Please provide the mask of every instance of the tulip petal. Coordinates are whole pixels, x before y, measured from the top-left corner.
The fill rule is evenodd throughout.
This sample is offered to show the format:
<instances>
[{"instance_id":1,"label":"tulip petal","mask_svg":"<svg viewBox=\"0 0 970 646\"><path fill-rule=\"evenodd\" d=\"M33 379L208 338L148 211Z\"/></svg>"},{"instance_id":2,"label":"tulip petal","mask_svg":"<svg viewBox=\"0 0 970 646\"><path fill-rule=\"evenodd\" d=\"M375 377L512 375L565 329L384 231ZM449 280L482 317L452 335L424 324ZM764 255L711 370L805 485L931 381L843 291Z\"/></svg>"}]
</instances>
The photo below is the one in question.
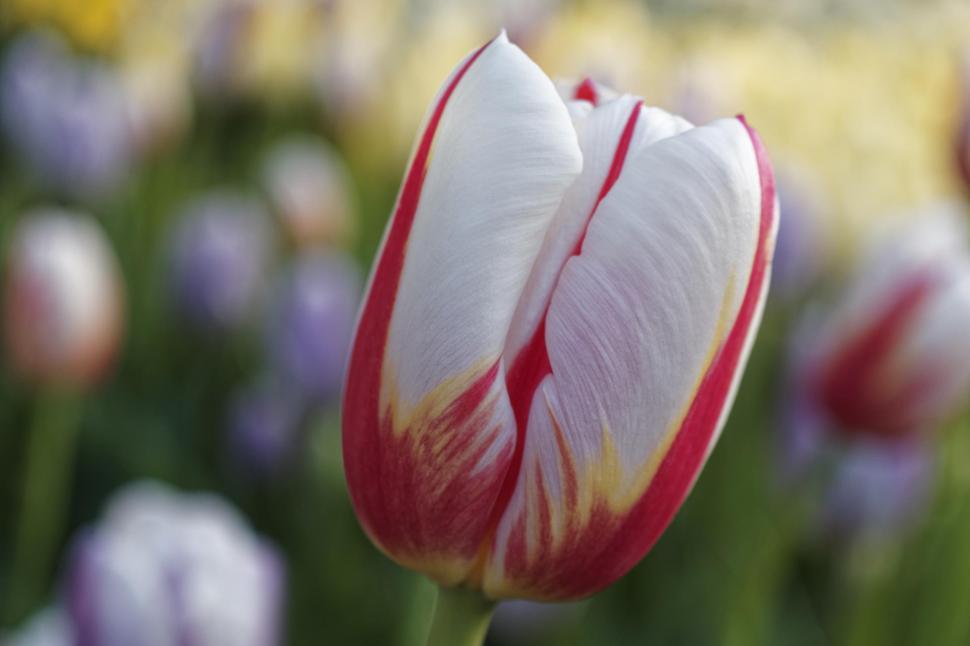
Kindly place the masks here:
<instances>
[{"instance_id":1,"label":"tulip petal","mask_svg":"<svg viewBox=\"0 0 970 646\"><path fill-rule=\"evenodd\" d=\"M510 329L505 350L506 365L511 365L526 343L530 340L548 309L551 296L565 263L573 254L584 235L591 215L616 178L611 178L611 170L621 168L624 159L661 140L692 128L690 122L655 107L644 107L640 98L625 95L593 110L587 102L573 102L570 106L583 155L583 172L570 188L549 228L522 295Z\"/></svg>"},{"instance_id":2,"label":"tulip petal","mask_svg":"<svg viewBox=\"0 0 970 646\"><path fill-rule=\"evenodd\" d=\"M489 515L513 453L515 426L500 375L502 351L512 316L549 224L565 192L581 169L582 159L566 106L542 71L502 35L471 56L455 72L436 101L415 152L377 262L362 312L350 361L344 399L344 462L352 499L367 534L393 559L447 584L464 579L486 535Z\"/></svg>"},{"instance_id":3,"label":"tulip petal","mask_svg":"<svg viewBox=\"0 0 970 646\"><path fill-rule=\"evenodd\" d=\"M494 597L521 596L552 599L580 598L606 586L631 568L655 543L686 496L721 429L756 329L766 292L777 214L772 173L758 138L741 120L725 120L659 141L631 155L589 223L578 254L567 259L538 332L544 341L548 367L530 403L516 485L498 526L483 580L486 593Z\"/></svg>"}]
</instances>

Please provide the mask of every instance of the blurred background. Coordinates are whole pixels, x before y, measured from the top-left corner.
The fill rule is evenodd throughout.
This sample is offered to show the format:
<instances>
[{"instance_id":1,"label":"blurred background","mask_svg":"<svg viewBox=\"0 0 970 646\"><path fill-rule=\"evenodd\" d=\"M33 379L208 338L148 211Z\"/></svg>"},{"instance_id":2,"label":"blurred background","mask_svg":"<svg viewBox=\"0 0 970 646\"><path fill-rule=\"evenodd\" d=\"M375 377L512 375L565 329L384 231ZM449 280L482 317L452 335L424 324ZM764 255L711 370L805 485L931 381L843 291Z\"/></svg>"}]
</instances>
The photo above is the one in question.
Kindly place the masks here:
<instances>
[{"instance_id":1,"label":"blurred background","mask_svg":"<svg viewBox=\"0 0 970 646\"><path fill-rule=\"evenodd\" d=\"M4 348L0 357L0 644L68 644L86 634L96 644L421 644L434 587L381 556L360 531L342 476L338 400L343 364L360 296L424 111L452 66L501 28L553 77L591 77L700 123L741 112L759 130L775 163L783 221L766 317L725 434L681 513L650 555L619 583L591 600L569 605L502 604L487 641L491 644L970 644L970 417L966 413L970 277L963 219L970 217L970 78L963 48L970 45L970 5L963 1L572 0L277 0L4 0L0 6L0 275ZM896 316L901 307L933 335L909 341ZM887 379L869 373L895 350ZM910 254L909 240L935 239Z\"/></svg>"}]
</instances>

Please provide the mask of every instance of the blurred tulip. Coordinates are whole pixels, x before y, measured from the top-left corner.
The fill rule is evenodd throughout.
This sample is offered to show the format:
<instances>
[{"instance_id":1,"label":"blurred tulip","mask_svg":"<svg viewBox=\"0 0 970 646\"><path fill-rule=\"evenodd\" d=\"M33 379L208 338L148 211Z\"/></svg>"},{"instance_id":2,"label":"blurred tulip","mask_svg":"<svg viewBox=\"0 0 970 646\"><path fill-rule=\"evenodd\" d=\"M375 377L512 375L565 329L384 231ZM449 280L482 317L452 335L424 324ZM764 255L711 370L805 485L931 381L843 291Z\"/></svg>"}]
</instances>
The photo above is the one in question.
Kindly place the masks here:
<instances>
[{"instance_id":1,"label":"blurred tulip","mask_svg":"<svg viewBox=\"0 0 970 646\"><path fill-rule=\"evenodd\" d=\"M838 304L819 321L814 314L805 320L795 369L802 395L832 429L840 433L894 437L929 431L956 411L970 391L970 339L965 332L970 326L970 258L967 251L964 224L958 211L941 206L882 239L869 251Z\"/></svg>"},{"instance_id":2,"label":"blurred tulip","mask_svg":"<svg viewBox=\"0 0 970 646\"><path fill-rule=\"evenodd\" d=\"M11 47L0 75L0 98L3 123L10 139L17 147L38 180L55 190L77 197L99 197L114 191L126 177L131 159L131 149L123 90L117 75L108 67L92 62L72 60L62 42L49 34L28 34L18 39Z\"/></svg>"},{"instance_id":3,"label":"blurred tulip","mask_svg":"<svg viewBox=\"0 0 970 646\"><path fill-rule=\"evenodd\" d=\"M360 279L356 265L344 255L320 253L301 257L276 286L267 333L268 350L274 367L303 397L318 402L326 402L338 393L343 377L347 354L353 331L355 313L359 303Z\"/></svg>"},{"instance_id":4,"label":"blurred tulip","mask_svg":"<svg viewBox=\"0 0 970 646\"><path fill-rule=\"evenodd\" d=\"M54 606L41 611L16 633L0 639L0 643L4 646L75 646L70 624L63 609L58 606Z\"/></svg>"},{"instance_id":5,"label":"blurred tulip","mask_svg":"<svg viewBox=\"0 0 970 646\"><path fill-rule=\"evenodd\" d=\"M242 389L231 402L229 416L229 445L233 462L247 474L259 477L272 477L281 473L294 456L299 444L302 416L302 407L298 397L283 385L271 379L263 379Z\"/></svg>"},{"instance_id":6,"label":"blurred tulip","mask_svg":"<svg viewBox=\"0 0 970 646\"><path fill-rule=\"evenodd\" d=\"M934 473L934 458L926 445L917 441L889 442L868 440L855 443L846 449L836 462L834 474L827 492L821 520L823 530L830 536L853 537L869 536L875 538L895 535L909 526L926 510Z\"/></svg>"},{"instance_id":7,"label":"blurred tulip","mask_svg":"<svg viewBox=\"0 0 970 646\"><path fill-rule=\"evenodd\" d=\"M420 136L370 281L350 360L343 404L344 463L353 504L366 533L389 557L442 583L481 589L488 598L576 599L599 591L627 572L656 542L685 498L725 421L760 318L769 274L777 211L771 169L760 141L742 119L726 119L698 128L626 94L611 100L584 82L560 97L549 78L502 34L464 60L441 89Z\"/></svg>"},{"instance_id":8,"label":"blurred tulip","mask_svg":"<svg viewBox=\"0 0 970 646\"><path fill-rule=\"evenodd\" d=\"M111 500L100 524L80 534L71 551L66 592L67 606L78 644L89 646L176 646L184 643L199 646L269 646L282 643L282 613L285 575L284 564L278 551L253 533L235 510L214 495L177 493L158 483L143 482L129 486Z\"/></svg>"},{"instance_id":9,"label":"blurred tulip","mask_svg":"<svg viewBox=\"0 0 970 646\"><path fill-rule=\"evenodd\" d=\"M184 210L172 236L170 252L170 278L174 298L181 312L190 320L201 327L220 330L238 327L247 321L259 305L272 251L271 231L268 216L261 204L246 196L228 191L212 191L193 200Z\"/></svg>"},{"instance_id":10,"label":"blurred tulip","mask_svg":"<svg viewBox=\"0 0 970 646\"><path fill-rule=\"evenodd\" d=\"M269 153L263 168L264 181L274 207L291 239L299 246L310 246L322 243L339 243L347 241L355 225L355 218L349 174L338 153L323 142L309 137L294 137L282 141Z\"/></svg>"},{"instance_id":11,"label":"blurred tulip","mask_svg":"<svg viewBox=\"0 0 970 646\"><path fill-rule=\"evenodd\" d=\"M13 365L23 376L44 384L90 385L102 378L116 356L124 328L124 301L120 274L114 254L97 223L87 216L54 209L42 209L26 213L15 230L9 254L5 291L5 329L8 354Z\"/></svg>"}]
</instances>

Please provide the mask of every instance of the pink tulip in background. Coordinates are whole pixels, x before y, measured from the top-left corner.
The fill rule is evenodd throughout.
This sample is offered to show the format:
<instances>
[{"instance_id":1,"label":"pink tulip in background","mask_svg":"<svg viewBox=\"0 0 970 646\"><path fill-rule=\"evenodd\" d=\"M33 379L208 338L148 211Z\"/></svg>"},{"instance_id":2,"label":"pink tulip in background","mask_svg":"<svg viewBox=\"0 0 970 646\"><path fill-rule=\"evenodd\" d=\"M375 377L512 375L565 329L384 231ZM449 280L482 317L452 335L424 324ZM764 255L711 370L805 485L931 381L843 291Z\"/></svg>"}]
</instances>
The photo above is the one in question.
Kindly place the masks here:
<instances>
[{"instance_id":1,"label":"pink tulip in background","mask_svg":"<svg viewBox=\"0 0 970 646\"><path fill-rule=\"evenodd\" d=\"M344 462L352 501L366 533L390 558L445 585L478 588L489 598L573 599L593 594L622 576L653 546L687 496L727 417L758 324L768 284L777 217L772 170L757 134L739 117L696 127L633 96L615 94L589 81L557 88L504 33L460 62L430 107L370 279L349 364L343 411Z\"/></svg>"}]
</instances>

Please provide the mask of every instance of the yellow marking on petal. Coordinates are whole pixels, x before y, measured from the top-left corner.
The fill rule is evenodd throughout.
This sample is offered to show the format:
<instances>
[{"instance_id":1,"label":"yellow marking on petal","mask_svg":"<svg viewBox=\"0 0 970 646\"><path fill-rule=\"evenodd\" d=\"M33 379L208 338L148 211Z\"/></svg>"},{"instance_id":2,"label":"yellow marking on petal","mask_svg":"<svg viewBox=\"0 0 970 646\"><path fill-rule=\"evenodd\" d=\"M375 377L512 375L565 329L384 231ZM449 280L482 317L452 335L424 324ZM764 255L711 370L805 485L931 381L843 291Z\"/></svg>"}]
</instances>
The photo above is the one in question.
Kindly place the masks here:
<instances>
[{"instance_id":1,"label":"yellow marking on petal","mask_svg":"<svg viewBox=\"0 0 970 646\"><path fill-rule=\"evenodd\" d=\"M628 483L611 431L604 421L601 436L601 450L599 459L586 464L580 483L580 504L578 508L578 522L587 523L595 502L605 503L611 512L618 515L624 513L633 507L649 486L680 430L700 387L728 334L737 309L735 305L736 274L732 272L727 281L712 341L692 389L678 413L644 466L637 474L632 483Z\"/></svg>"},{"instance_id":2,"label":"yellow marking on petal","mask_svg":"<svg viewBox=\"0 0 970 646\"><path fill-rule=\"evenodd\" d=\"M438 385L422 396L421 400L415 404L409 405L402 396L395 377L398 373L390 361L386 360L382 371L383 379L381 386L380 401L381 411L390 411L393 432L397 438L405 431L418 434L428 431L428 426L422 422L442 418L448 409L471 385L494 365L496 359L482 359L463 372L445 379ZM494 390L484 400L479 410L493 403L498 395Z\"/></svg>"}]
</instances>

